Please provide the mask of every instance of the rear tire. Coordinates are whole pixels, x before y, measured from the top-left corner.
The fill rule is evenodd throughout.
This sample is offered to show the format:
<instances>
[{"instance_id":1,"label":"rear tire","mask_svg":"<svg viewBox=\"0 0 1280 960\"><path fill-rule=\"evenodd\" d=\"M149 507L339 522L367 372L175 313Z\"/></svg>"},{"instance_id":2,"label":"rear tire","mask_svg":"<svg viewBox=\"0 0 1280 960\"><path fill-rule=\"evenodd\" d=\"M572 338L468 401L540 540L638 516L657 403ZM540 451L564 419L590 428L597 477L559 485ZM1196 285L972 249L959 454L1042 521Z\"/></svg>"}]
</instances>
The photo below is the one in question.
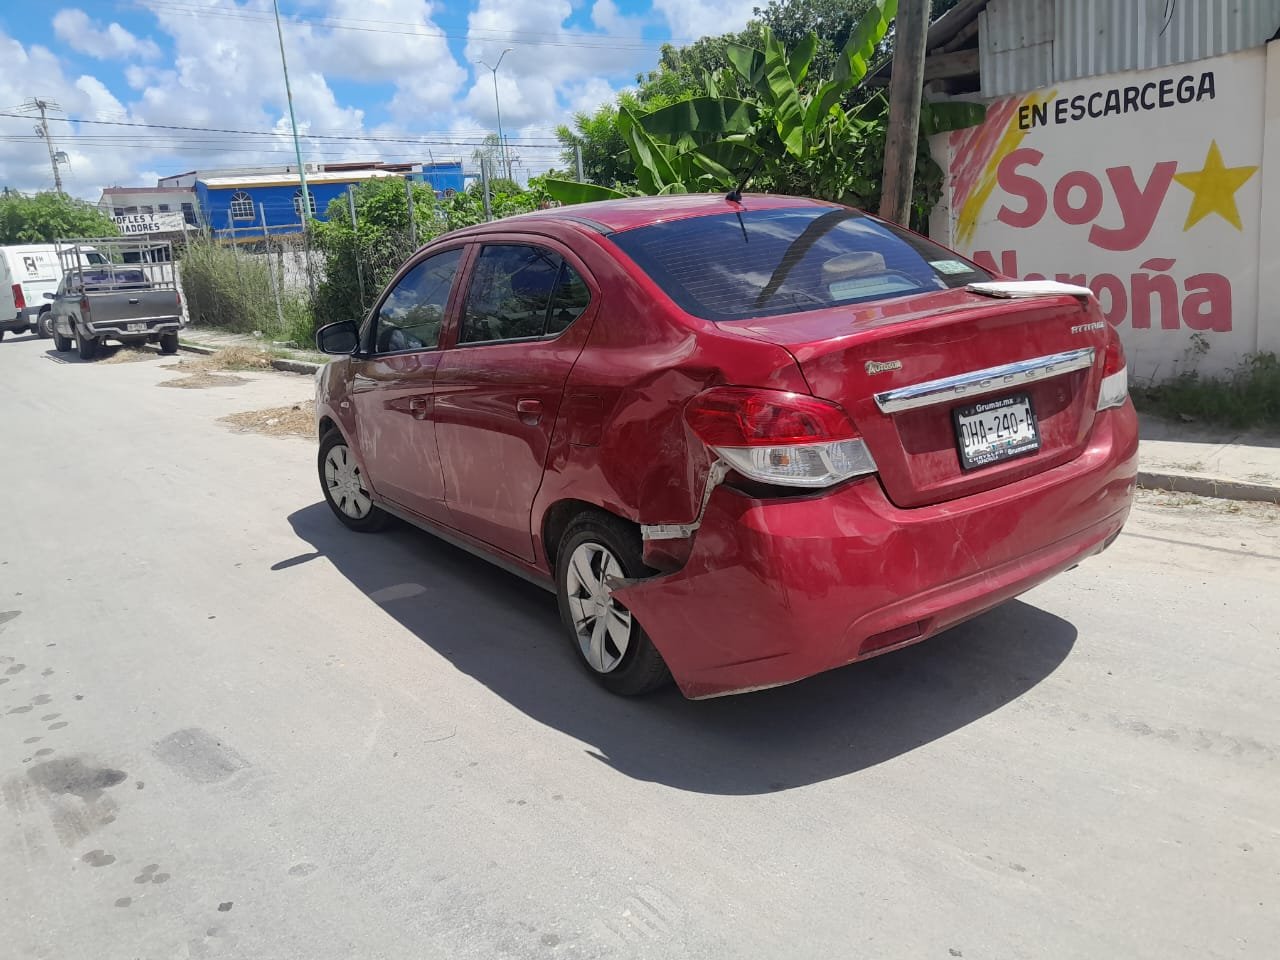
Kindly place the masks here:
<instances>
[{"instance_id":1,"label":"rear tire","mask_svg":"<svg viewBox=\"0 0 1280 960\"><path fill-rule=\"evenodd\" d=\"M51 324L51 311L46 309L38 314L37 321L34 328L37 335L43 339L48 339L52 335Z\"/></svg>"},{"instance_id":2,"label":"rear tire","mask_svg":"<svg viewBox=\"0 0 1280 960\"><path fill-rule=\"evenodd\" d=\"M557 555L556 590L561 616L576 654L586 670L609 691L622 696L639 696L659 689L672 681L669 669L639 622L611 596L612 592L606 581L611 578L629 579L650 576L653 572L642 561L642 545L637 529L618 518L602 513L580 515L563 533Z\"/></svg>"},{"instance_id":3,"label":"rear tire","mask_svg":"<svg viewBox=\"0 0 1280 960\"><path fill-rule=\"evenodd\" d=\"M158 340L161 353L169 355L178 353L179 343L178 332L171 332L161 333Z\"/></svg>"},{"instance_id":4,"label":"rear tire","mask_svg":"<svg viewBox=\"0 0 1280 960\"><path fill-rule=\"evenodd\" d=\"M77 331L76 340L79 358L84 361L91 361L97 356L99 347L99 340L95 337L85 337Z\"/></svg>"},{"instance_id":5,"label":"rear tire","mask_svg":"<svg viewBox=\"0 0 1280 960\"><path fill-rule=\"evenodd\" d=\"M317 465L320 482L325 499L335 516L348 528L361 533L377 532L385 527L391 516L374 504L359 465L341 432L334 428L322 438L318 452Z\"/></svg>"},{"instance_id":6,"label":"rear tire","mask_svg":"<svg viewBox=\"0 0 1280 960\"><path fill-rule=\"evenodd\" d=\"M73 344L71 338L64 336L55 330L51 330L54 342L54 349L58 352L64 353L72 350Z\"/></svg>"}]
</instances>

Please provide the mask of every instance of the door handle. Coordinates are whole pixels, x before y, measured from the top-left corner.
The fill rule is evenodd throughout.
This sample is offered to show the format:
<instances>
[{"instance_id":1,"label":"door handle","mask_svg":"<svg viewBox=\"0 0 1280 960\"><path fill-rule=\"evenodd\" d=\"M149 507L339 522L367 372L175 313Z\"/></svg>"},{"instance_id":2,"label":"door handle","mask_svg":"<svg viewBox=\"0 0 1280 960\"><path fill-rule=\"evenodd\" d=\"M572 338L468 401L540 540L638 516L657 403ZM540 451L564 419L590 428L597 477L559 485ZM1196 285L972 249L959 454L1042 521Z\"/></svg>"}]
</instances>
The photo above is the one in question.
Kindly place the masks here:
<instances>
[{"instance_id":1,"label":"door handle","mask_svg":"<svg viewBox=\"0 0 1280 960\"><path fill-rule=\"evenodd\" d=\"M429 404L428 398L417 397L411 399L409 403L409 410L415 419L422 420L426 418L428 414Z\"/></svg>"},{"instance_id":2,"label":"door handle","mask_svg":"<svg viewBox=\"0 0 1280 960\"><path fill-rule=\"evenodd\" d=\"M543 405L541 401L536 399L522 399L517 402L517 412L522 423L529 425L536 425L540 422L543 412Z\"/></svg>"}]
</instances>

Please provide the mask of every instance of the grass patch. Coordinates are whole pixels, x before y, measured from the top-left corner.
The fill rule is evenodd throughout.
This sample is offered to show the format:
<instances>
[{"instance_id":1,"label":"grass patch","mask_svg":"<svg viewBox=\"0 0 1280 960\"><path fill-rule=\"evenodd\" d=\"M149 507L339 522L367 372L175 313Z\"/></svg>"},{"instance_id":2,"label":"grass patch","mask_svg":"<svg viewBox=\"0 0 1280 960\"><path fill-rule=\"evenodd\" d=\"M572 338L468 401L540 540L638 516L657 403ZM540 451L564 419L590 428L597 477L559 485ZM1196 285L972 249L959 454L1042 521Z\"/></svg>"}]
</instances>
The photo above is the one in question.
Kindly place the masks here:
<instances>
[{"instance_id":1,"label":"grass patch","mask_svg":"<svg viewBox=\"0 0 1280 960\"><path fill-rule=\"evenodd\" d=\"M296 436L313 439L315 434L315 413L313 400L293 405L239 413L221 417L220 422L229 424L238 432L252 432L275 436Z\"/></svg>"},{"instance_id":2,"label":"grass patch","mask_svg":"<svg viewBox=\"0 0 1280 960\"><path fill-rule=\"evenodd\" d=\"M150 348L143 346L120 346L107 355L98 360L98 364L117 364L143 361L158 358L160 354L157 348Z\"/></svg>"},{"instance_id":3,"label":"grass patch","mask_svg":"<svg viewBox=\"0 0 1280 960\"><path fill-rule=\"evenodd\" d=\"M1131 388L1131 394L1138 409L1174 419L1186 419L1227 425L1236 428L1263 427L1280 428L1280 355L1268 352L1249 355L1237 369L1223 377L1205 377L1193 372L1183 374L1162 383Z\"/></svg>"},{"instance_id":4,"label":"grass patch","mask_svg":"<svg viewBox=\"0 0 1280 960\"><path fill-rule=\"evenodd\" d=\"M189 373L230 371L251 371L272 369L273 356L267 352L249 347L234 346L220 349L210 355L198 355L184 358L177 363L165 368Z\"/></svg>"},{"instance_id":5,"label":"grass patch","mask_svg":"<svg viewBox=\"0 0 1280 960\"><path fill-rule=\"evenodd\" d=\"M231 375L206 372L202 371L172 380L160 382L157 386L185 389L200 389L223 386L237 386L250 382L243 378Z\"/></svg>"}]
</instances>

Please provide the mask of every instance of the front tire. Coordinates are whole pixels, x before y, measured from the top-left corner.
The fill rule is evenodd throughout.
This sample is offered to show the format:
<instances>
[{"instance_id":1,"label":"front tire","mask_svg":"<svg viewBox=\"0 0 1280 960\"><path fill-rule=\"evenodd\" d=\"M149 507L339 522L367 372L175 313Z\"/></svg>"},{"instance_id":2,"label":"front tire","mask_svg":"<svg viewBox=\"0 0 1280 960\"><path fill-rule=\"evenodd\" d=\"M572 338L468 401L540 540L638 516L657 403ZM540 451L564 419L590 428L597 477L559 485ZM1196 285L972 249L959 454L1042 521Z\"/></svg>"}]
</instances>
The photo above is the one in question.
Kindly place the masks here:
<instances>
[{"instance_id":1,"label":"front tire","mask_svg":"<svg viewBox=\"0 0 1280 960\"><path fill-rule=\"evenodd\" d=\"M91 361L98 355L99 341L96 337L86 337L77 331L76 340L79 358L84 361Z\"/></svg>"},{"instance_id":2,"label":"front tire","mask_svg":"<svg viewBox=\"0 0 1280 960\"><path fill-rule=\"evenodd\" d=\"M52 320L51 311L45 310L38 314L37 321L35 325L35 331L41 339L46 339L50 338L52 334L51 321Z\"/></svg>"},{"instance_id":3,"label":"front tire","mask_svg":"<svg viewBox=\"0 0 1280 960\"><path fill-rule=\"evenodd\" d=\"M359 464L340 431L334 429L325 435L320 444L317 461L320 483L327 503L338 519L347 527L358 532L376 532L386 526L390 516L374 504Z\"/></svg>"},{"instance_id":4,"label":"front tire","mask_svg":"<svg viewBox=\"0 0 1280 960\"><path fill-rule=\"evenodd\" d=\"M54 349L58 352L65 353L71 351L73 347L73 343L71 338L65 336L53 329L52 334L54 342Z\"/></svg>"},{"instance_id":5,"label":"front tire","mask_svg":"<svg viewBox=\"0 0 1280 960\"><path fill-rule=\"evenodd\" d=\"M158 340L161 353L166 355L177 354L179 347L179 339L177 331L161 333Z\"/></svg>"},{"instance_id":6,"label":"front tire","mask_svg":"<svg viewBox=\"0 0 1280 960\"><path fill-rule=\"evenodd\" d=\"M634 616L612 596L611 580L649 576L654 572L643 563L639 532L618 518L603 514L587 514L574 521L564 532L557 555L556 587L561 617L580 660L589 673L608 690L622 696L638 696L659 689L671 681L670 672L657 649Z\"/></svg>"}]
</instances>

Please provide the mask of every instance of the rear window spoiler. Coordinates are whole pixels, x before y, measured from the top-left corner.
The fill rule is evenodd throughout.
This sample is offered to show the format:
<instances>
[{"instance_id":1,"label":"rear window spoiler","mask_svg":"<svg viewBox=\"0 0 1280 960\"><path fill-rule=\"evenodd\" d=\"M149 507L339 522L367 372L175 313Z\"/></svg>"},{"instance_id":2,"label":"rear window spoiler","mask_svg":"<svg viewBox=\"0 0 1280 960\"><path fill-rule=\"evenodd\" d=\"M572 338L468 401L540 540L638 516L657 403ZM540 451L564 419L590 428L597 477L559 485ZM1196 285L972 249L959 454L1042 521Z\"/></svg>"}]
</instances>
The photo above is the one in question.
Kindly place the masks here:
<instances>
[{"instance_id":1,"label":"rear window spoiler","mask_svg":"<svg viewBox=\"0 0 1280 960\"><path fill-rule=\"evenodd\" d=\"M1050 280L1038 281L995 281L969 284L966 288L969 292L995 298L1012 299L1037 298L1059 296L1072 296L1085 303L1094 296L1091 288Z\"/></svg>"}]
</instances>

